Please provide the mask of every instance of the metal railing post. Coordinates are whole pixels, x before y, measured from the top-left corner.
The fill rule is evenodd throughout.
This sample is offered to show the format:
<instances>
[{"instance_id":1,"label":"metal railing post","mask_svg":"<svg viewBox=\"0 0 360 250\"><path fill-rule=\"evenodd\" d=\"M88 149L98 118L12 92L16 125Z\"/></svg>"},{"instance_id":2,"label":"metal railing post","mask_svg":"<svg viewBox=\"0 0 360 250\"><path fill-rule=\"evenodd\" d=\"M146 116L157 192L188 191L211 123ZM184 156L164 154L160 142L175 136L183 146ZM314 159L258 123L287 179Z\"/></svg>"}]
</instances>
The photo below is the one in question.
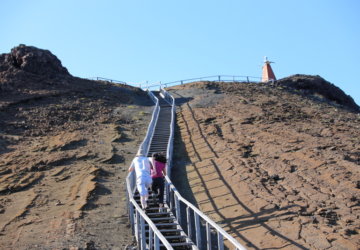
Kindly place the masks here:
<instances>
[{"instance_id":1,"label":"metal railing post","mask_svg":"<svg viewBox=\"0 0 360 250\"><path fill-rule=\"evenodd\" d=\"M156 250L160 249L159 239L157 235L155 235L154 249Z\"/></svg>"},{"instance_id":2,"label":"metal railing post","mask_svg":"<svg viewBox=\"0 0 360 250\"><path fill-rule=\"evenodd\" d=\"M142 217L140 217L140 229L141 233L140 231L141 235L141 249L146 249L146 242L145 229L145 225L144 218Z\"/></svg>"},{"instance_id":3,"label":"metal railing post","mask_svg":"<svg viewBox=\"0 0 360 250\"><path fill-rule=\"evenodd\" d=\"M219 232L217 232L218 244L218 250L224 250L224 248L223 235Z\"/></svg>"},{"instance_id":4,"label":"metal railing post","mask_svg":"<svg viewBox=\"0 0 360 250\"><path fill-rule=\"evenodd\" d=\"M169 198L170 208L171 212L173 209L173 200L175 195L174 194L172 191L171 187L170 189L170 195L169 193L170 199Z\"/></svg>"},{"instance_id":5,"label":"metal railing post","mask_svg":"<svg viewBox=\"0 0 360 250\"><path fill-rule=\"evenodd\" d=\"M169 194L169 183L165 181L165 203L167 203L170 207L169 199L170 201Z\"/></svg>"},{"instance_id":6,"label":"metal railing post","mask_svg":"<svg viewBox=\"0 0 360 250\"><path fill-rule=\"evenodd\" d=\"M188 232L187 233L189 238L191 239L192 237L192 229L191 216L190 212L191 212L190 208L188 205L186 209L187 219L187 228Z\"/></svg>"},{"instance_id":7,"label":"metal railing post","mask_svg":"<svg viewBox=\"0 0 360 250\"><path fill-rule=\"evenodd\" d=\"M149 228L149 249L153 249L153 232L150 226Z\"/></svg>"},{"instance_id":8,"label":"metal railing post","mask_svg":"<svg viewBox=\"0 0 360 250\"><path fill-rule=\"evenodd\" d=\"M211 250L211 230L210 225L207 221L206 224L206 233L207 237L206 235L207 241L207 249L210 250Z\"/></svg>"},{"instance_id":9,"label":"metal railing post","mask_svg":"<svg viewBox=\"0 0 360 250\"><path fill-rule=\"evenodd\" d=\"M132 230L133 235L134 233L134 210L133 206L129 201L129 216L131 228Z\"/></svg>"},{"instance_id":10,"label":"metal railing post","mask_svg":"<svg viewBox=\"0 0 360 250\"><path fill-rule=\"evenodd\" d=\"M136 209L136 223L135 228L136 232L135 236L136 235L137 242L139 242L140 238L140 233L139 224L140 220L139 217L139 213Z\"/></svg>"},{"instance_id":11,"label":"metal railing post","mask_svg":"<svg viewBox=\"0 0 360 250\"><path fill-rule=\"evenodd\" d=\"M200 223L200 219L198 214L194 213L195 220L195 224L196 240L196 244L199 248L201 245L201 236Z\"/></svg>"},{"instance_id":12,"label":"metal railing post","mask_svg":"<svg viewBox=\"0 0 360 250\"><path fill-rule=\"evenodd\" d=\"M176 218L177 217L179 224L181 223L180 204L177 196L174 196L175 200Z\"/></svg>"}]
</instances>

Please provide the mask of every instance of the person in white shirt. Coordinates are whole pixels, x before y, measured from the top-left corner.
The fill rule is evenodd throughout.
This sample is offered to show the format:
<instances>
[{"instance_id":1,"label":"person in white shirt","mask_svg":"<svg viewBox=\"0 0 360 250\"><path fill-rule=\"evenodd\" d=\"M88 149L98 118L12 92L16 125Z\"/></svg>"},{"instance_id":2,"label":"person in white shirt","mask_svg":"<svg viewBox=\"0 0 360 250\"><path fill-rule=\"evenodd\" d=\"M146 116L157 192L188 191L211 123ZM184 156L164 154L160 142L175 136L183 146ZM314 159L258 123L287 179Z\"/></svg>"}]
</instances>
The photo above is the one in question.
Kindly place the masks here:
<instances>
[{"instance_id":1,"label":"person in white shirt","mask_svg":"<svg viewBox=\"0 0 360 250\"><path fill-rule=\"evenodd\" d=\"M148 192L148 188L150 188L152 184L152 178L150 174L150 171L152 167L151 163L148 157L144 156L145 155L140 152L138 152L136 156L133 160L129 168L129 172L134 171L135 169L136 177L136 183L138 191L140 195L140 199L142 207L145 210L148 206L147 207L147 202L149 194Z\"/></svg>"}]
</instances>

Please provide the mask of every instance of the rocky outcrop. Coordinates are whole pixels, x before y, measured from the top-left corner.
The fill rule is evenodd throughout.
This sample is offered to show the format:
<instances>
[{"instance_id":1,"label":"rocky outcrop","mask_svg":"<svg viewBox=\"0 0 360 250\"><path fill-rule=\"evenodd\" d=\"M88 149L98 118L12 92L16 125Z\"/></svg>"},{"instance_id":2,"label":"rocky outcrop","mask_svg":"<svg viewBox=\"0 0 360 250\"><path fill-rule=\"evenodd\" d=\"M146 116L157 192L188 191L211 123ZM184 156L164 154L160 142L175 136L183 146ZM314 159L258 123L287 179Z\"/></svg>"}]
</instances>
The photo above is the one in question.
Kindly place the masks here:
<instances>
[{"instance_id":1,"label":"rocky outcrop","mask_svg":"<svg viewBox=\"0 0 360 250\"><path fill-rule=\"evenodd\" d=\"M15 71L19 70L34 74L51 76L56 75L69 75L68 70L62 66L61 61L54 55L50 51L36 48L32 46L27 46L22 44L18 46L13 48L9 54L0 54L0 72Z\"/></svg>"},{"instance_id":2,"label":"rocky outcrop","mask_svg":"<svg viewBox=\"0 0 360 250\"><path fill-rule=\"evenodd\" d=\"M304 95L311 96L309 95L320 97L326 101L334 102L356 112L360 112L360 107L356 104L351 96L347 95L338 87L319 76L305 75L301 74L298 74L283 78L277 81L276 84L292 89L300 90Z\"/></svg>"}]
</instances>

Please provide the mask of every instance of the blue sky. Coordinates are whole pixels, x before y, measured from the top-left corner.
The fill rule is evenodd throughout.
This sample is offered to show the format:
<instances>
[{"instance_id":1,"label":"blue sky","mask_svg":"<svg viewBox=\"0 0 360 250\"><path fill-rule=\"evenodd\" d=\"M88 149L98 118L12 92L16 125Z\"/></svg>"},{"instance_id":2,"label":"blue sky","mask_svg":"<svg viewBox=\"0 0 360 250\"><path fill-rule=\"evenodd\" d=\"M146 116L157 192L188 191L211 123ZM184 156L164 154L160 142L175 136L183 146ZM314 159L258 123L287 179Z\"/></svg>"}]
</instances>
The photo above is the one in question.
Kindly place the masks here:
<instances>
[{"instance_id":1,"label":"blue sky","mask_svg":"<svg viewBox=\"0 0 360 250\"><path fill-rule=\"evenodd\" d=\"M130 82L165 82L217 74L261 76L261 66L264 55L276 63L272 65L278 79L297 73L319 75L338 86L351 96L360 104L360 85L357 75L360 65L360 0L304 0L300 1L278 0L236 0L230 1L196 0L168 1L148 0L102 0L38 0L34 1L16 0L2 0L0 4L0 53L7 53L20 43L50 50L56 55L73 75L83 77L100 76Z\"/></svg>"}]
</instances>

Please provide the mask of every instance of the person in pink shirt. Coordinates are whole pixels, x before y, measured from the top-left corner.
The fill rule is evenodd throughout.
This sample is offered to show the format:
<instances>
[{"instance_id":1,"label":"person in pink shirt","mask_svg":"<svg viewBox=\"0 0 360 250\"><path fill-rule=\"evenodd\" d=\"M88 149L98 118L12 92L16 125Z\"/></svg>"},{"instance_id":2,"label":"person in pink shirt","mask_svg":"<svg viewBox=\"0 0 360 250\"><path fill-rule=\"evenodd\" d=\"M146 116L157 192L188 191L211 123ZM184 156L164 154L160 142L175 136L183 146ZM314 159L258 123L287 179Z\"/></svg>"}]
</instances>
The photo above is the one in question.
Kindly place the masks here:
<instances>
[{"instance_id":1,"label":"person in pink shirt","mask_svg":"<svg viewBox=\"0 0 360 250\"><path fill-rule=\"evenodd\" d=\"M153 191L155 195L157 195L159 202L159 207L163 207L164 199L164 182L165 182L164 178L166 174L166 157L164 153L153 153L151 160L153 167L151 170L152 184L152 191Z\"/></svg>"}]
</instances>

